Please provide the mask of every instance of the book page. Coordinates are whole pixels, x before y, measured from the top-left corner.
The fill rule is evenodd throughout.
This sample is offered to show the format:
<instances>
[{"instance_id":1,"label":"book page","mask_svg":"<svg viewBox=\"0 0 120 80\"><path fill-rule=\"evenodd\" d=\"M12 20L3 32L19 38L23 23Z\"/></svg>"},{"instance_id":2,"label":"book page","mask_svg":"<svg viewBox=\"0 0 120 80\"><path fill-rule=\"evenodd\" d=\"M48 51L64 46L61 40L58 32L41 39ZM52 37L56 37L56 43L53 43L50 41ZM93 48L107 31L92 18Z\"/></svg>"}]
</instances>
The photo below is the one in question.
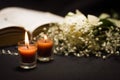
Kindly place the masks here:
<instances>
[{"instance_id":1,"label":"book page","mask_svg":"<svg viewBox=\"0 0 120 80\"><path fill-rule=\"evenodd\" d=\"M5 28L3 27L13 26L11 25L16 26L21 26L25 28L27 30L31 32L33 32L33 30L35 30L38 26L48 23L57 22L61 22L63 21L63 17L53 14L49 12L45 12L32 10L23 8L13 7L7 7L9 8L5 8L0 11L0 29Z\"/></svg>"},{"instance_id":2,"label":"book page","mask_svg":"<svg viewBox=\"0 0 120 80\"><path fill-rule=\"evenodd\" d=\"M11 23L13 22L8 21L4 15L0 15L0 29L7 28L13 26L21 26L22 28L22 25L15 23Z\"/></svg>"}]
</instances>

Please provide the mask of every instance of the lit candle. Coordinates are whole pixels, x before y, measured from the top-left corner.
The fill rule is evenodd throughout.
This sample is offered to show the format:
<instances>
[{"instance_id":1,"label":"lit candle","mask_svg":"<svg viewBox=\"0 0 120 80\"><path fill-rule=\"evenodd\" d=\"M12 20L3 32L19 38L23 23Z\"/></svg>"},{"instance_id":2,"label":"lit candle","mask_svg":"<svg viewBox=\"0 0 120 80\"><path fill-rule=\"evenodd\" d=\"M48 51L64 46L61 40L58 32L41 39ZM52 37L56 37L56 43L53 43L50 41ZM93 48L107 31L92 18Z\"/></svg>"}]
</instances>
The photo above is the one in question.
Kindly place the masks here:
<instances>
[{"instance_id":1,"label":"lit candle","mask_svg":"<svg viewBox=\"0 0 120 80\"><path fill-rule=\"evenodd\" d=\"M38 60L41 61L45 61L43 62L50 61L51 60L52 52L53 45L53 41L51 39L47 39L49 38L45 35L43 36L45 37L39 40L38 40L37 44L38 42Z\"/></svg>"},{"instance_id":2,"label":"lit candle","mask_svg":"<svg viewBox=\"0 0 120 80\"><path fill-rule=\"evenodd\" d=\"M36 67L36 57L37 47L34 43L30 43L29 41L27 32L25 32L25 42L23 41L18 43L18 49L21 60L20 61L21 65L19 66L25 69L28 69Z\"/></svg>"}]
</instances>

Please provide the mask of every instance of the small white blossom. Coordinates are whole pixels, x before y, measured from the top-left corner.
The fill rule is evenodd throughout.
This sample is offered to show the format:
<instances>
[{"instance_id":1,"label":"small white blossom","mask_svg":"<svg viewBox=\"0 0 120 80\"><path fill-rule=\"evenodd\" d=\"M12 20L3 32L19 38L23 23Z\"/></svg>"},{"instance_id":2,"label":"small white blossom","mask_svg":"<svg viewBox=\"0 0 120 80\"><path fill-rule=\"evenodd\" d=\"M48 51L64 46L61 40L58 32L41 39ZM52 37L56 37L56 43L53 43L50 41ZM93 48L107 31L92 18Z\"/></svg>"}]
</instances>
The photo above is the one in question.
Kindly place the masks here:
<instances>
[{"instance_id":1,"label":"small white blossom","mask_svg":"<svg viewBox=\"0 0 120 80\"><path fill-rule=\"evenodd\" d=\"M100 19L99 18L93 15L88 15L88 20L89 24L90 24L94 26L98 26L103 23L98 21L100 21Z\"/></svg>"},{"instance_id":2,"label":"small white blossom","mask_svg":"<svg viewBox=\"0 0 120 80\"><path fill-rule=\"evenodd\" d=\"M110 15L105 13L102 13L99 18L101 19L105 19L110 17Z\"/></svg>"}]
</instances>

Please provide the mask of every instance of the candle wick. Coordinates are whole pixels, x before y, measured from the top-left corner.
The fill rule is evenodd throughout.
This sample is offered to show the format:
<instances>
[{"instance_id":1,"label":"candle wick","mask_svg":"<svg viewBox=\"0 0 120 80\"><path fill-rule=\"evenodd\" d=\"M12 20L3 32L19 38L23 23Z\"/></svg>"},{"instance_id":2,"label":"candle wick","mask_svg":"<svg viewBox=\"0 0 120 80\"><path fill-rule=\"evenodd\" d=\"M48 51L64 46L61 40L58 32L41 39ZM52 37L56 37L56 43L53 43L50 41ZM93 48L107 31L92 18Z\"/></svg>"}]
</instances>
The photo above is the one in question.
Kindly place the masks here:
<instances>
[{"instance_id":1,"label":"candle wick","mask_svg":"<svg viewBox=\"0 0 120 80\"><path fill-rule=\"evenodd\" d=\"M46 39L45 42L46 44Z\"/></svg>"},{"instance_id":2,"label":"candle wick","mask_svg":"<svg viewBox=\"0 0 120 80\"><path fill-rule=\"evenodd\" d=\"M27 43L26 48L29 49L29 45Z\"/></svg>"},{"instance_id":3,"label":"candle wick","mask_svg":"<svg viewBox=\"0 0 120 80\"><path fill-rule=\"evenodd\" d=\"M28 44L27 46L27 50L29 48Z\"/></svg>"}]
</instances>

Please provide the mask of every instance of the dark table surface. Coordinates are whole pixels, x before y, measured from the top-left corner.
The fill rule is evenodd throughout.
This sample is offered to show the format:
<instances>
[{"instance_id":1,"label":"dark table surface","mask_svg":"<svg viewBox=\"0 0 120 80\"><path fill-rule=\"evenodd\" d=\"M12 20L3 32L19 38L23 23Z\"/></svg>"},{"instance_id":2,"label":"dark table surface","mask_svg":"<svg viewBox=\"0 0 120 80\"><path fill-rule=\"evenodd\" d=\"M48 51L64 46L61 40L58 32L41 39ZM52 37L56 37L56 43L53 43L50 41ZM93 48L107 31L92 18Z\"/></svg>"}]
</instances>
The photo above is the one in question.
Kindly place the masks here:
<instances>
[{"instance_id":1,"label":"dark table surface","mask_svg":"<svg viewBox=\"0 0 120 80\"><path fill-rule=\"evenodd\" d=\"M30 70L23 70L19 68L19 58L18 56L10 55L2 55L1 53L0 58L0 80L120 80L120 58L118 57L112 57L105 60L104 60L100 58L92 58L94 57L86 58L85 57L79 58L71 56L65 57L67 56L63 56L55 55L54 57L54 61L47 63L42 63L38 62L37 64L37 68Z\"/></svg>"}]
</instances>

